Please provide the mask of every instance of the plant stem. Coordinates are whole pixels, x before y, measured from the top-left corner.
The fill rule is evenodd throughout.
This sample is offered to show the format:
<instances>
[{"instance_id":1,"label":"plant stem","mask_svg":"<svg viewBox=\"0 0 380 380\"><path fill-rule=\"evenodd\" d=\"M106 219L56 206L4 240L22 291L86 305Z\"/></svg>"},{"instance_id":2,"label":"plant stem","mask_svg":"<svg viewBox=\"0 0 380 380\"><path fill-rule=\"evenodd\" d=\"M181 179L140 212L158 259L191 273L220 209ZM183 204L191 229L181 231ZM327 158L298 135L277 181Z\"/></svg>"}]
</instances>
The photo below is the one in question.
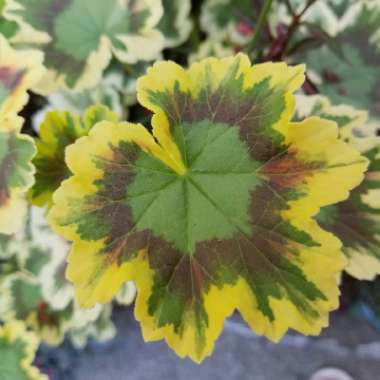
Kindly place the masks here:
<instances>
[{"instance_id":1,"label":"plant stem","mask_svg":"<svg viewBox=\"0 0 380 380\"><path fill-rule=\"evenodd\" d=\"M248 48L251 51L253 51L257 43L266 23L267 17L271 7L273 0L265 0L265 2L260 12L259 18L257 24L257 25L254 31L254 35L252 40Z\"/></svg>"},{"instance_id":2,"label":"plant stem","mask_svg":"<svg viewBox=\"0 0 380 380\"><path fill-rule=\"evenodd\" d=\"M298 16L300 18L304 17L303 16L310 7L317 1L319 0L309 0L302 11L301 12Z\"/></svg>"},{"instance_id":3,"label":"plant stem","mask_svg":"<svg viewBox=\"0 0 380 380\"><path fill-rule=\"evenodd\" d=\"M264 57L264 61L273 60L277 61L283 59L284 55L288 53L289 48L289 44L295 32L298 28L302 22L302 18L306 12L317 0L308 0L304 7L300 13L296 14L291 6L290 0L286 2L290 8L289 12L293 15L292 21L288 27L285 35L279 35L272 45L270 49L268 54Z\"/></svg>"},{"instance_id":4,"label":"plant stem","mask_svg":"<svg viewBox=\"0 0 380 380\"><path fill-rule=\"evenodd\" d=\"M288 11L293 18L294 16L295 18L296 14L290 2L290 0L285 0L285 4L288 10Z\"/></svg>"},{"instance_id":5,"label":"plant stem","mask_svg":"<svg viewBox=\"0 0 380 380\"><path fill-rule=\"evenodd\" d=\"M305 93L305 94L310 95L318 94L319 92L317 87L308 76L306 73L306 76L305 81L302 87Z\"/></svg>"},{"instance_id":6,"label":"plant stem","mask_svg":"<svg viewBox=\"0 0 380 380\"><path fill-rule=\"evenodd\" d=\"M294 17L292 22L288 30L288 42L287 40L288 44L292 36L298 27L300 23L302 18L306 12L317 0L309 0L306 4L305 6L299 14Z\"/></svg>"}]
</instances>

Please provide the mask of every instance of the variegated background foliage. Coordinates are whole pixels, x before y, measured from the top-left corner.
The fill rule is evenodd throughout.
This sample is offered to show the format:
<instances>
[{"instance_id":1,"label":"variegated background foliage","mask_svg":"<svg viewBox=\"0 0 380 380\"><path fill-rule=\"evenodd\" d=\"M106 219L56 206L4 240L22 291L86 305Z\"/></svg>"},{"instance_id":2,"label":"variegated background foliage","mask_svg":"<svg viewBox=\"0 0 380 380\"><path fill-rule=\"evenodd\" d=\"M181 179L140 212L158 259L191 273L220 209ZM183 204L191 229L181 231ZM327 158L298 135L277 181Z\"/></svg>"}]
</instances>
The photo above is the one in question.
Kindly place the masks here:
<instances>
[{"instance_id":1,"label":"variegated background foliage","mask_svg":"<svg viewBox=\"0 0 380 380\"><path fill-rule=\"evenodd\" d=\"M37 333L44 342L51 345L57 345L62 343L64 336L68 335L74 344L79 347L83 347L88 337L92 336L99 339L112 337L116 332L110 318L110 306L103 306L97 305L93 308L88 310L80 308L74 297L74 287L65 279L66 260L70 247L68 243L52 232L47 223L44 208L30 207L25 225L15 236L1 235L1 247L0 258L8 260L0 265L4 266L0 275L0 311L1 319L5 321L22 320ZM132 302L135 293L133 284L127 282L117 297L123 305Z\"/></svg>"},{"instance_id":2,"label":"variegated background foliage","mask_svg":"<svg viewBox=\"0 0 380 380\"><path fill-rule=\"evenodd\" d=\"M318 115L324 118L334 121L338 124L341 138L359 150L366 157L371 161L363 182L353 190L349 198L343 202L322 209L317 218L321 226L335 234L343 242L343 251L349 260L346 271L358 279L373 280L380 272L380 232L379 228L380 222L380 199L378 175L379 165L380 139L371 125L366 125L367 117L367 112L358 110L346 105L332 105L327 98L319 95L311 96L300 95L297 99L297 117L302 118L309 115Z\"/></svg>"},{"instance_id":3,"label":"variegated background foliage","mask_svg":"<svg viewBox=\"0 0 380 380\"><path fill-rule=\"evenodd\" d=\"M0 366L1 376L5 379L13 379L17 380L21 379L34 380L48 380L47 376L42 374L37 368L32 365L35 353L38 347L39 341L35 334L27 330L27 329L23 322L19 321L10 321L1 326L0 327L0 354L1 359Z\"/></svg>"},{"instance_id":4,"label":"variegated background foliage","mask_svg":"<svg viewBox=\"0 0 380 380\"><path fill-rule=\"evenodd\" d=\"M250 41L253 35L255 23L257 22L258 14L254 7L252 7L252 2L249 0L236 1L230 0L208 0L203 3L200 21L201 27L208 35L211 40L227 41L229 40L235 43L243 45Z\"/></svg>"},{"instance_id":5,"label":"variegated background foliage","mask_svg":"<svg viewBox=\"0 0 380 380\"><path fill-rule=\"evenodd\" d=\"M335 43L329 46L322 46L317 49L313 49L302 56L312 72L313 77L319 86L321 92L328 97L336 104L342 103L369 110L370 116L380 118L380 101L379 86L380 70L379 66L380 58L380 2L371 0L350 1L328 0L324 2L317 2L316 6L310 8L307 17L319 21L321 25L329 31Z\"/></svg>"},{"instance_id":6,"label":"variegated background foliage","mask_svg":"<svg viewBox=\"0 0 380 380\"><path fill-rule=\"evenodd\" d=\"M54 0L41 1L23 0L7 0L3 13L6 19L17 23L19 30L12 39L15 43L39 47L45 54L44 63L48 70L46 75L35 89L46 95L61 87L78 91L83 89L95 87L101 79L103 71L108 67L113 55L122 63L134 64L141 60L146 61L157 59L164 47L176 46L186 39L191 29L191 24L187 18L190 10L189 0L177 1L145 0L114 0L107 2L100 0L71 0L62 2Z\"/></svg>"},{"instance_id":7,"label":"variegated background foliage","mask_svg":"<svg viewBox=\"0 0 380 380\"><path fill-rule=\"evenodd\" d=\"M379 126L380 3L372 0L274 1L259 45L255 45L256 30L260 27L260 10L247 0L204 0L196 8L191 0L0 0L0 299L0 354L15 365L0 368L18 379L45 379L31 364L38 342L58 346L66 337L75 347L84 347L89 337L103 341L116 335L112 319L112 301L129 306L136 299L135 312L146 340L164 339L177 354L199 362L212 352L225 320L237 309L253 331L277 342L290 328L307 335L319 333L328 323L328 314L338 307L339 278L343 270L358 279L373 280L380 272L380 153ZM314 49L302 49L312 34L321 37ZM290 36L295 14L303 13L295 36ZM304 95L312 82L322 95ZM37 112L28 112L38 97L44 95Z\"/></svg>"},{"instance_id":8,"label":"variegated background foliage","mask_svg":"<svg viewBox=\"0 0 380 380\"><path fill-rule=\"evenodd\" d=\"M0 165L1 169L0 176L0 233L14 233L22 223L26 208L25 197L25 192L33 183L34 169L30 162L35 153L35 148L31 137L19 134L24 120L17 114L27 102L27 90L39 80L43 72L42 63L42 53L26 50L17 51L12 48L4 37L0 35Z\"/></svg>"}]
</instances>

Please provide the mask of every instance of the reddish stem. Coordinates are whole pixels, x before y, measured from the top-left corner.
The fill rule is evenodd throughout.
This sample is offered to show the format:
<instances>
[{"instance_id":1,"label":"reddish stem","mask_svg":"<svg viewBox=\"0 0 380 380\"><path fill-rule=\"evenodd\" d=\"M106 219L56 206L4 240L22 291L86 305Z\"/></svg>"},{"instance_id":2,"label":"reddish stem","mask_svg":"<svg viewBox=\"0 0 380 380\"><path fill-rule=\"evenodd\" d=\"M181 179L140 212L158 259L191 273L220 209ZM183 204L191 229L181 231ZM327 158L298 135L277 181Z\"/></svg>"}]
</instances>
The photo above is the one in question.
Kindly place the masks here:
<instances>
[{"instance_id":1,"label":"reddish stem","mask_svg":"<svg viewBox=\"0 0 380 380\"><path fill-rule=\"evenodd\" d=\"M306 12L309 8L316 0L309 0L305 6L299 14L294 15L291 23L285 32L282 28L285 28L283 24L279 24L278 28L282 29L278 32L278 37L274 41L269 51L265 57L264 56L264 61L277 61L282 60L285 51L293 35L297 29L300 23L302 18Z\"/></svg>"}]
</instances>

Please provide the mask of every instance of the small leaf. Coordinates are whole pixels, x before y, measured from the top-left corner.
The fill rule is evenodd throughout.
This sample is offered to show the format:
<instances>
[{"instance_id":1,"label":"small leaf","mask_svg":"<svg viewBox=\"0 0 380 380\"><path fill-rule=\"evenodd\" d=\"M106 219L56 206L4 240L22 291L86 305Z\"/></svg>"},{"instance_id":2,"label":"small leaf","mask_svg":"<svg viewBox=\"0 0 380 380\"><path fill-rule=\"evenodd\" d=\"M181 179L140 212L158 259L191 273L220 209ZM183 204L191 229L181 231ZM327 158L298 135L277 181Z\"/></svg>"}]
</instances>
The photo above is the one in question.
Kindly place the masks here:
<instances>
[{"instance_id":1,"label":"small leaf","mask_svg":"<svg viewBox=\"0 0 380 380\"><path fill-rule=\"evenodd\" d=\"M276 341L291 327L305 334L317 334L327 323L328 312L338 306L337 275L345 265L338 240L318 227L312 217L322 207L347 198L349 190L361 182L367 162L356 150L338 140L336 123L313 117L299 123L289 123L295 107L292 92L302 86L304 66L290 67L283 63L267 63L252 67L247 56L240 54L226 59L205 59L186 70L171 61L156 63L137 83L138 102L153 112L152 125L153 137L142 125L104 122L94 127L89 134L67 149L67 164L73 174L54 194L54 202L49 217L56 231L74 243L68 261L67 277L74 283L79 302L86 307L109 301L125 281L134 280L137 286L136 317L141 323L145 340L165 339L178 354L200 361L211 352L225 320L236 308L256 332Z\"/></svg>"},{"instance_id":2,"label":"small leaf","mask_svg":"<svg viewBox=\"0 0 380 380\"><path fill-rule=\"evenodd\" d=\"M59 187L60 183L71 175L70 170L67 168L64 157L67 146L74 143L77 139L88 134L92 127L97 123L101 121L106 120L114 122L118 122L118 116L108 108L102 105L96 105L87 109L82 118L72 112L52 111L47 113L44 120L41 125L38 139L36 139L37 154L33 160L33 163L36 167L35 184L30 190L30 196L32 203L38 206L50 205L52 196L55 190Z\"/></svg>"},{"instance_id":3,"label":"small leaf","mask_svg":"<svg viewBox=\"0 0 380 380\"><path fill-rule=\"evenodd\" d=\"M37 90L45 95L62 86L75 90L94 87L101 79L103 70L107 67L113 54L120 60L127 63L134 63L140 60L151 60L157 57L163 46L163 35L155 28L162 15L162 6L160 0L108 0L79 0L67 1L47 0L36 2L32 0L16 0L8 2L5 11L5 17L18 23L20 27L20 31L17 36L17 41L37 45L45 54L45 64L49 71ZM48 17L40 17L48 12Z\"/></svg>"},{"instance_id":4,"label":"small leaf","mask_svg":"<svg viewBox=\"0 0 380 380\"><path fill-rule=\"evenodd\" d=\"M27 330L25 325L20 321L13 320L1 326L0 327L0 371L2 378L16 380L48 380L47 376L42 374L37 368L32 365L39 342L35 334Z\"/></svg>"}]
</instances>

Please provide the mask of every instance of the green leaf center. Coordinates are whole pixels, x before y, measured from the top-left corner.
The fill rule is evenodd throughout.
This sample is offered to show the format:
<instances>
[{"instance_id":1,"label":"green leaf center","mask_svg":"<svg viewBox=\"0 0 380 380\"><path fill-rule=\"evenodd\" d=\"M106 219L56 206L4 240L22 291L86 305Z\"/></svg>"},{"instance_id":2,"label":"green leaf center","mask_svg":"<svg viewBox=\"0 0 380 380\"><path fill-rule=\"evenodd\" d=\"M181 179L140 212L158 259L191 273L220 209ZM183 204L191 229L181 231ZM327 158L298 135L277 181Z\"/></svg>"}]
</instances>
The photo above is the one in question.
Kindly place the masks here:
<instances>
[{"instance_id":1,"label":"green leaf center","mask_svg":"<svg viewBox=\"0 0 380 380\"><path fill-rule=\"evenodd\" d=\"M185 175L179 176L170 169L145 153L141 153L135 163L135 177L128 189L128 203L132 210L133 217L138 231L151 230L157 237L161 237L172 243L180 250L189 254L194 253L197 242L213 239L229 239L240 230L250 234L250 219L248 213L251 192L261 181L256 174L259 164L250 158L247 145L240 139L239 128L221 123L215 123L205 120L191 125L185 123L173 131L174 137L183 152L183 159L188 169Z\"/></svg>"}]
</instances>

